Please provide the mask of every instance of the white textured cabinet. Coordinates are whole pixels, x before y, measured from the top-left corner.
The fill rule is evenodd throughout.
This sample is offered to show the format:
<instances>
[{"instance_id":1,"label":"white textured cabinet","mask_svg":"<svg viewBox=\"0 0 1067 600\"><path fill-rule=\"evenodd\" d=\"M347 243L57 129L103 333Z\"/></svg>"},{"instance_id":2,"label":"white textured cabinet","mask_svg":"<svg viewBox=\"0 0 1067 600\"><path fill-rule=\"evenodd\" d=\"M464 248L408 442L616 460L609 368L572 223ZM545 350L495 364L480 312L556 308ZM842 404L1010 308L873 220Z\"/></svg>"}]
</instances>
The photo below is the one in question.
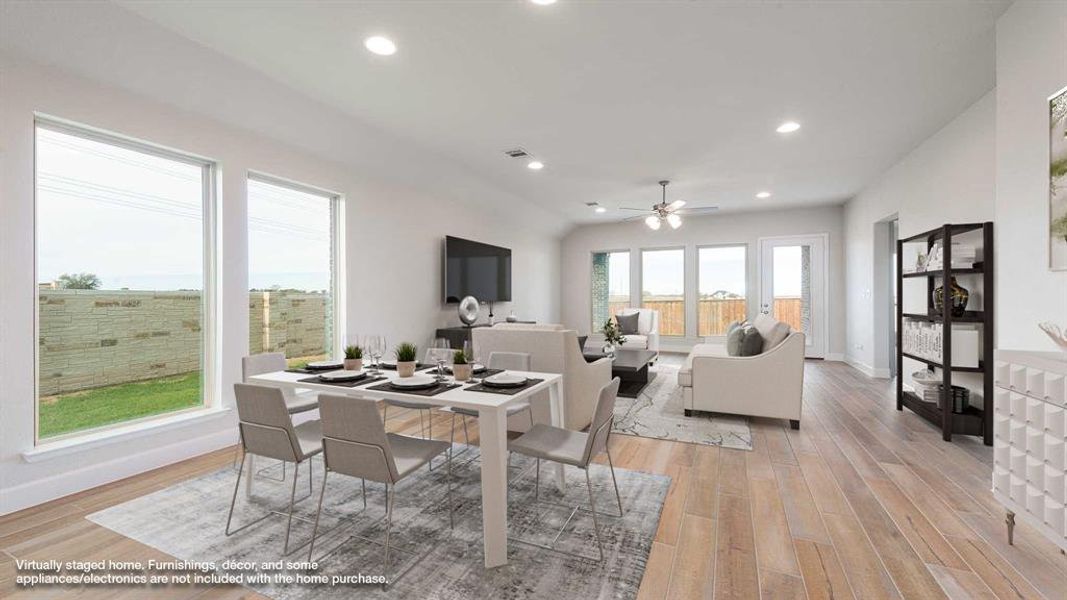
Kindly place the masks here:
<instances>
[{"instance_id":1,"label":"white textured cabinet","mask_svg":"<svg viewBox=\"0 0 1067 600\"><path fill-rule=\"evenodd\" d=\"M1064 470L1067 465L1067 356L1062 353L998 350L995 357L994 376L994 466L992 487L994 496L1008 511L1008 533L1010 542L1015 519L1021 519L1040 531L1061 548L1067 549L1067 477Z\"/></svg>"}]
</instances>

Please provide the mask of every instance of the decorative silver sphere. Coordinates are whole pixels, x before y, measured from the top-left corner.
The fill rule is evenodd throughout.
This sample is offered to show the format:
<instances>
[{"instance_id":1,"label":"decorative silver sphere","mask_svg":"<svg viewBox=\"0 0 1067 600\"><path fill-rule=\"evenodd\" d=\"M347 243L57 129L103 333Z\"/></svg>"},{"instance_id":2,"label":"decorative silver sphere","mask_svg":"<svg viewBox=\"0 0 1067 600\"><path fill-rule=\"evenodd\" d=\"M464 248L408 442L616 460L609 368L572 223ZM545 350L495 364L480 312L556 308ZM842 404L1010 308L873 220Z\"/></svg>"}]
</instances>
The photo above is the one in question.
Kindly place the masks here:
<instances>
[{"instance_id":1,"label":"decorative silver sphere","mask_svg":"<svg viewBox=\"0 0 1067 600\"><path fill-rule=\"evenodd\" d=\"M480 310L480 306L478 300L472 296L465 296L460 302L458 308L458 312L461 322L468 326L472 325L477 321Z\"/></svg>"}]
</instances>

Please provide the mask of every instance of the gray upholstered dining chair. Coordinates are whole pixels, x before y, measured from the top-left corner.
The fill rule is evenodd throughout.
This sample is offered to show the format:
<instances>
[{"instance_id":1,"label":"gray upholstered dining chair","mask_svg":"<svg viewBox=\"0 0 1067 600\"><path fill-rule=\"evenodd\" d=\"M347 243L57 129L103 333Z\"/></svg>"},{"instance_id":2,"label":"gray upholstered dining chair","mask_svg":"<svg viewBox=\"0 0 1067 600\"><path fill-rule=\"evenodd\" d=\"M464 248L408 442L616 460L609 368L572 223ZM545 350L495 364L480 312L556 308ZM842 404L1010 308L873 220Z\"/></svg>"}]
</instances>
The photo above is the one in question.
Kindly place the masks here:
<instances>
[{"instance_id":1,"label":"gray upholstered dining chair","mask_svg":"<svg viewBox=\"0 0 1067 600\"><path fill-rule=\"evenodd\" d=\"M522 352L498 352L490 352L487 369L530 371L531 367L531 354ZM442 411L452 413L452 417L450 441L454 443L455 433L455 419L457 415L461 416L466 447L459 454L469 450L470 444L467 422L467 417L478 419L478 411L473 409L457 407L444 407ZM530 428L534 426L532 409L529 401L522 401L507 407L506 413L507 417L524 412L528 412Z\"/></svg>"},{"instance_id":2,"label":"gray upholstered dining chair","mask_svg":"<svg viewBox=\"0 0 1067 600\"><path fill-rule=\"evenodd\" d=\"M307 520L293 515L300 464L308 463L309 494L299 500L309 497L313 491L311 458L322 451L322 437L320 421L312 419L294 427L282 390L274 387L235 383L235 390L239 420L240 441L244 451L238 472L226 525L225 534L229 536L256 524L273 515L286 516L288 520L283 548L284 555L289 553L289 542L293 519ZM249 454L295 463L294 474L287 513L275 510L236 529L230 530L243 469Z\"/></svg>"},{"instance_id":3,"label":"gray upholstered dining chair","mask_svg":"<svg viewBox=\"0 0 1067 600\"><path fill-rule=\"evenodd\" d=\"M288 366L284 353L273 352L247 356L242 358L242 381L247 384L250 377L261 374L286 370ZM287 388L281 390L285 399L285 405L290 415L313 410L318 407L317 392L310 390L299 390ZM239 444L234 455L234 466L236 467L242 448ZM283 461L281 481L284 481L286 476L286 467Z\"/></svg>"},{"instance_id":4,"label":"gray upholstered dining chair","mask_svg":"<svg viewBox=\"0 0 1067 600\"><path fill-rule=\"evenodd\" d=\"M535 546L587 560L603 561L604 553L597 515L621 517L624 513L608 445L610 438L613 420L613 410L621 379L616 377L600 390L588 433L575 431L542 424L538 424L509 445L509 451L536 458L535 491L534 496L535 502L539 502L539 476L541 459L577 467L585 471L590 506L598 548L599 560L581 554L557 550L554 545L577 511L584 508L579 505L573 508L570 516L555 537L552 546L517 538L512 538L517 542ZM602 452L606 453L619 510L619 514L597 513L589 470L592 460Z\"/></svg>"},{"instance_id":5,"label":"gray upholstered dining chair","mask_svg":"<svg viewBox=\"0 0 1067 600\"><path fill-rule=\"evenodd\" d=\"M323 452L325 467L308 555L308 561L312 559L328 476L331 472L362 479L362 498L366 508L366 480L382 483L386 486L386 523L384 545L385 551L383 573L388 574L391 546L390 540L396 485L438 455L447 454L449 442L416 438L387 432L375 401L322 393L320 397L320 413L322 418ZM449 457L447 475L447 496L450 528L454 527L451 472L451 461ZM353 534L322 556L332 553L350 537L355 537L378 544L383 542Z\"/></svg>"}]
</instances>

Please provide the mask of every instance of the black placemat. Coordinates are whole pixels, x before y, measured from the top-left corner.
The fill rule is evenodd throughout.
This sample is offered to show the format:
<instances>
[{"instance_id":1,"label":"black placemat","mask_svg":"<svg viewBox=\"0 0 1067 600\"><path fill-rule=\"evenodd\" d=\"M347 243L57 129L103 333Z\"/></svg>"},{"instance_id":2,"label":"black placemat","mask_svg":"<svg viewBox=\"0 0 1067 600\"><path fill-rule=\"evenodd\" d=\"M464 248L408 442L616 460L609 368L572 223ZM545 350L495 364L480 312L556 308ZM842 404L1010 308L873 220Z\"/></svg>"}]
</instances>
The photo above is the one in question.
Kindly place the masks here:
<instances>
[{"instance_id":1,"label":"black placemat","mask_svg":"<svg viewBox=\"0 0 1067 600\"><path fill-rule=\"evenodd\" d=\"M394 388L390 383L383 383L367 388L368 390L385 391L430 397L461 386L461 384L455 383L441 383L431 388L415 390L401 389Z\"/></svg>"},{"instance_id":2,"label":"black placemat","mask_svg":"<svg viewBox=\"0 0 1067 600\"><path fill-rule=\"evenodd\" d=\"M534 379L532 378L527 380L526 384L520 387L499 387L487 386L483 383L479 383L466 388L465 391L481 392L486 393L494 393L508 395L515 395L515 394L544 381L544 379Z\"/></svg>"},{"instance_id":3,"label":"black placemat","mask_svg":"<svg viewBox=\"0 0 1067 600\"><path fill-rule=\"evenodd\" d=\"M343 370L343 367L337 367L339 368L323 369L292 368L285 369L285 372L293 373L310 374L322 374L340 370Z\"/></svg>"},{"instance_id":4,"label":"black placemat","mask_svg":"<svg viewBox=\"0 0 1067 600\"><path fill-rule=\"evenodd\" d=\"M384 376L379 376L375 377L369 376L365 378L353 381L347 381L341 382L322 380L319 376L297 380L301 383L312 383L324 385L329 385L348 388L352 388L388 379Z\"/></svg>"}]
</instances>

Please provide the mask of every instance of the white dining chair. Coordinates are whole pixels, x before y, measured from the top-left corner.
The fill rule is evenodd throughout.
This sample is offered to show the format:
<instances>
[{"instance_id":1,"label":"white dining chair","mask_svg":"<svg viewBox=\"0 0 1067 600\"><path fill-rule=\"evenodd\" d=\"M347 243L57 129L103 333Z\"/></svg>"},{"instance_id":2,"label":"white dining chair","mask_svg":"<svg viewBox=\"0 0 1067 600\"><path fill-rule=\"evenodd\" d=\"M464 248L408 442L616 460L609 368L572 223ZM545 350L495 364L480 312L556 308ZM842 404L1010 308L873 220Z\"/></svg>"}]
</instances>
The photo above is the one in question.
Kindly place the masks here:
<instances>
[{"instance_id":1,"label":"white dining chair","mask_svg":"<svg viewBox=\"0 0 1067 600\"><path fill-rule=\"evenodd\" d=\"M498 352L490 352L487 368L497 370L513 370L529 372L531 368L531 354L521 352ZM442 411L452 413L450 442L454 443L457 415L461 416L466 447L457 454L468 451L470 447L467 419L471 418L478 419L478 412L472 409L459 407L443 407ZM521 401L507 407L506 412L508 417L524 412L528 412L530 428L534 426L533 412L529 401Z\"/></svg>"},{"instance_id":2,"label":"white dining chair","mask_svg":"<svg viewBox=\"0 0 1067 600\"><path fill-rule=\"evenodd\" d=\"M312 469L312 457L322 452L322 436L320 423L317 419L294 426L281 389L274 387L238 383L234 384L239 420L240 443L244 451L238 472L224 534L231 536L274 515L287 516L286 533L283 548L283 554L289 554L289 542L293 519L307 520L294 515L299 466L305 462L308 466L309 493L299 500L307 499L313 492ZM249 454L294 463L294 473L288 511L269 510L265 515L233 530L231 528L241 477Z\"/></svg>"},{"instance_id":3,"label":"white dining chair","mask_svg":"<svg viewBox=\"0 0 1067 600\"><path fill-rule=\"evenodd\" d=\"M600 390L588 433L569 430L540 423L509 444L509 451L532 457L536 459L534 503L540 502L539 492L540 464L542 460L578 467L584 471L587 484L589 511L592 515L599 556L598 560L581 554L557 549L554 545L577 512L584 509L581 505L575 506L563 526L548 545L520 538L509 538L517 542L596 562L603 562L604 554L598 515L617 517L623 516L623 509L609 448L613 419L613 411L621 379L616 377ZM601 453L606 453L619 510L619 514L597 513L589 470L593 459Z\"/></svg>"},{"instance_id":4,"label":"white dining chair","mask_svg":"<svg viewBox=\"0 0 1067 600\"><path fill-rule=\"evenodd\" d=\"M335 551L352 537L385 546L383 574L389 573L391 547L391 532L397 484L439 455L448 455L449 442L422 439L386 432L384 422L373 401L323 393L320 397L320 412L322 419L322 442L325 467L307 560L311 562L329 474L334 473L363 479L362 497L366 508L366 480L382 483L386 485L386 522L384 542L357 535L346 536L345 540L321 556L318 560ZM446 486L450 529L454 527L451 462L448 457Z\"/></svg>"}]
</instances>

